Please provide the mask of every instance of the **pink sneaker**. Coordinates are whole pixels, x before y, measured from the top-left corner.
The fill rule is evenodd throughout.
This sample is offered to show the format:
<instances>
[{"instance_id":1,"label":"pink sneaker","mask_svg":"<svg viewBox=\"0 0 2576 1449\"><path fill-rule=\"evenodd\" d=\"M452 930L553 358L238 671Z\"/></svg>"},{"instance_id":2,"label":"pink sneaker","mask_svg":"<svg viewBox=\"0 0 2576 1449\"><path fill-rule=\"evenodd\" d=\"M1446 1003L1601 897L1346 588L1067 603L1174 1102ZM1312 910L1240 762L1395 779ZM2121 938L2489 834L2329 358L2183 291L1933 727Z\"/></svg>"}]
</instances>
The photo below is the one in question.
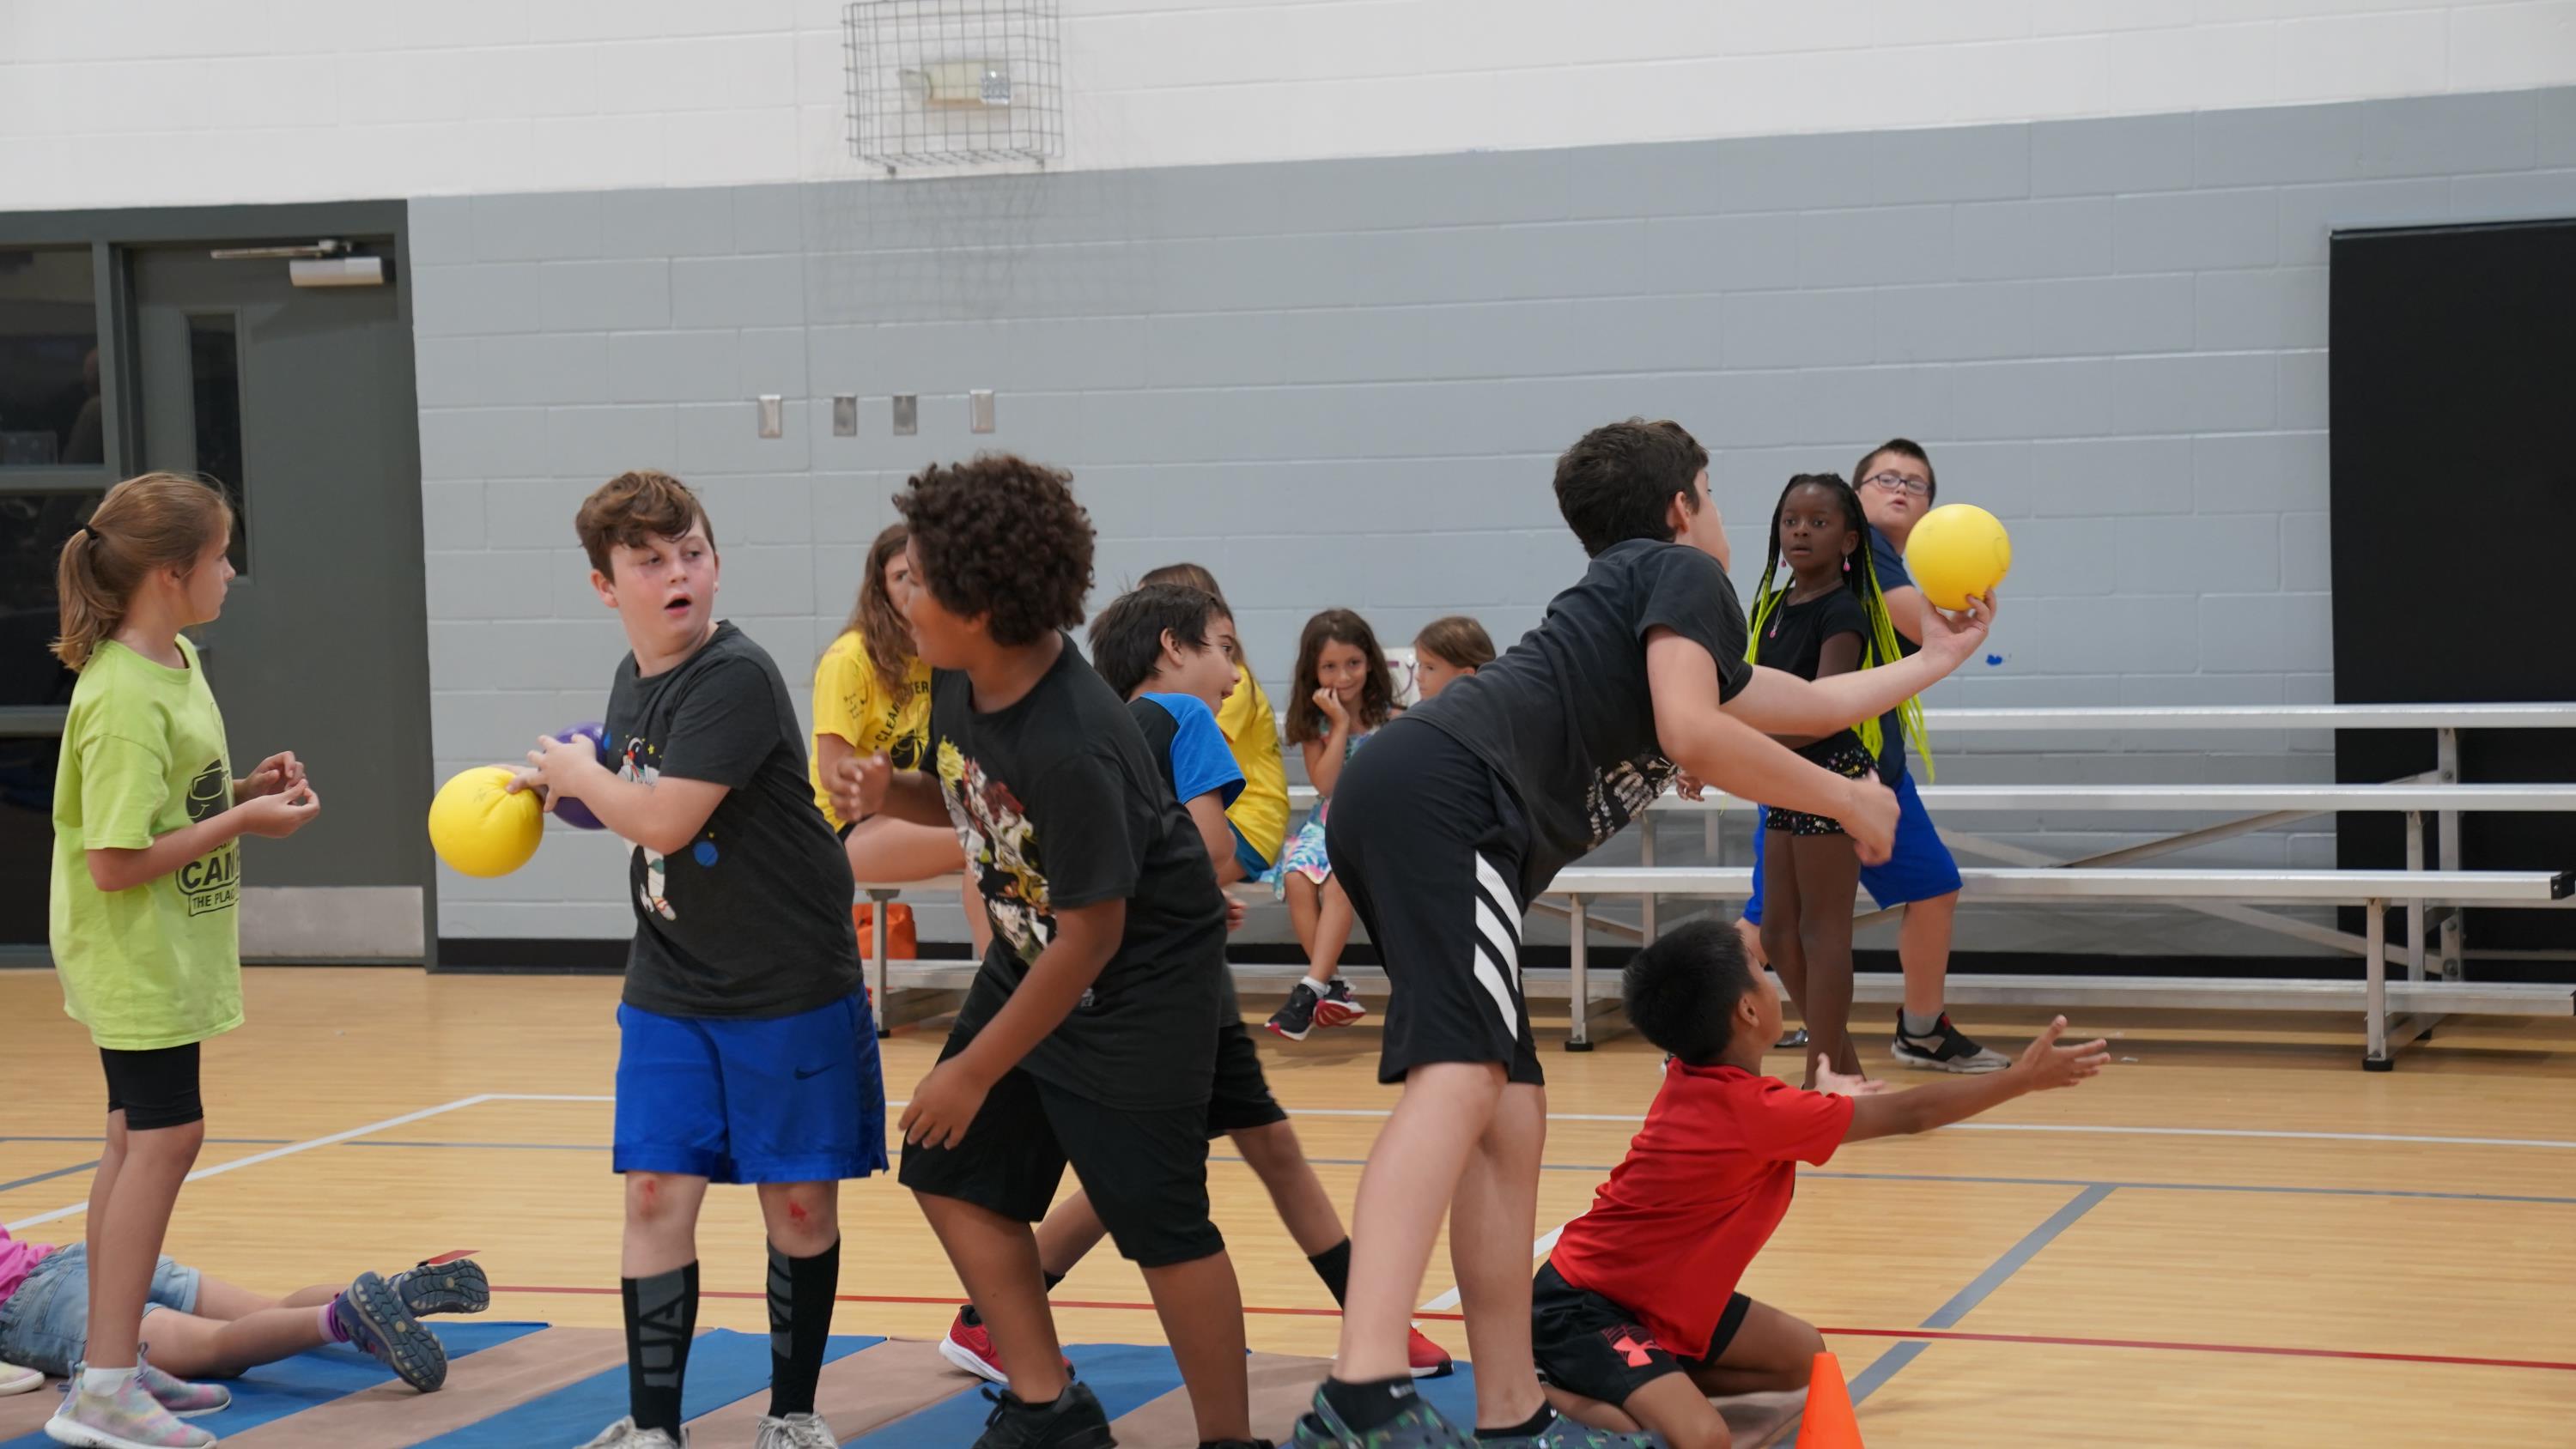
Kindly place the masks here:
<instances>
[{"instance_id":1,"label":"pink sneaker","mask_svg":"<svg viewBox=\"0 0 2576 1449\"><path fill-rule=\"evenodd\" d=\"M45 1375L38 1370L0 1361L0 1398L34 1391L42 1387L45 1381Z\"/></svg>"},{"instance_id":2,"label":"pink sneaker","mask_svg":"<svg viewBox=\"0 0 2576 1449\"><path fill-rule=\"evenodd\" d=\"M77 1375L59 1410L43 1427L48 1439L80 1449L203 1449L217 1442L212 1433L177 1420L146 1391L138 1378L128 1378L111 1394L90 1394L79 1389Z\"/></svg>"},{"instance_id":3,"label":"pink sneaker","mask_svg":"<svg viewBox=\"0 0 2576 1449\"><path fill-rule=\"evenodd\" d=\"M183 1380L150 1365L148 1361L148 1344L138 1347L138 1378L147 1393L174 1417L185 1419L219 1412L230 1406L232 1398L228 1388L215 1384L198 1384Z\"/></svg>"}]
</instances>

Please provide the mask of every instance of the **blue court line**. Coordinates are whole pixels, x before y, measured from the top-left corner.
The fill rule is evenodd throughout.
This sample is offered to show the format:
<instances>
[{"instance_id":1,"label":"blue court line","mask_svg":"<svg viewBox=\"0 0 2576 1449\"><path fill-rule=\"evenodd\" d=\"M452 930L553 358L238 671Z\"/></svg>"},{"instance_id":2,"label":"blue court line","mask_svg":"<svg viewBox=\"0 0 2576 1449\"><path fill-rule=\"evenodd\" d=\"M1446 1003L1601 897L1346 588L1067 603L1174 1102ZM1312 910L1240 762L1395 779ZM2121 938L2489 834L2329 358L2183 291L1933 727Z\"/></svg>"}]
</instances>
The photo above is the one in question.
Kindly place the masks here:
<instances>
[{"instance_id":1,"label":"blue court line","mask_svg":"<svg viewBox=\"0 0 2576 1449\"><path fill-rule=\"evenodd\" d=\"M1801 1169L1799 1180L1848 1180L1999 1185L2025 1185L2081 1188L2097 1186L2159 1191L2403 1198L2576 1206L2576 1197L2383 1188L2201 1183L1922 1173L1894 1173ZM1559 1172L1609 1173L1611 1164L1542 1164L1544 1171ZM1312 1165L1365 1166L1365 1159L1308 1158ZM1243 1158L1211 1154L1210 1161L1240 1163Z\"/></svg>"},{"instance_id":2,"label":"blue court line","mask_svg":"<svg viewBox=\"0 0 2576 1449\"><path fill-rule=\"evenodd\" d=\"M2092 1184L2025 1236L1918 1326L1937 1331L1952 1328L1996 1291L2052 1241L2114 1192L2112 1184ZM1888 1349L1849 1382L1855 1406L1885 1384L1929 1346L1927 1341L1903 1341Z\"/></svg>"},{"instance_id":3,"label":"blue court line","mask_svg":"<svg viewBox=\"0 0 2576 1449\"><path fill-rule=\"evenodd\" d=\"M1800 1172L1801 1179L2039 1186L2081 1188L2096 1186L2156 1191L2388 1198L2576 1206L2576 1197L2388 1188L2239 1184L1955 1174L1875 1172L1807 1169ZM362 1138L345 1141L337 1146L412 1149L462 1148L525 1151L609 1152L606 1144L392 1140ZM1552 1172L1609 1173L1612 1164L1549 1163L1542 1168ZM1310 1165L1365 1166L1365 1158L1309 1158ZM1210 1162L1243 1163L1241 1156L1210 1154ZM24 1184L0 1184L0 1192Z\"/></svg>"},{"instance_id":4,"label":"blue court line","mask_svg":"<svg viewBox=\"0 0 2576 1449\"><path fill-rule=\"evenodd\" d=\"M94 1144L103 1140L100 1133L75 1135L0 1135L0 1143L23 1142ZM297 1139L279 1138L209 1138L204 1139L205 1145L288 1145Z\"/></svg>"},{"instance_id":5,"label":"blue court line","mask_svg":"<svg viewBox=\"0 0 2576 1449\"><path fill-rule=\"evenodd\" d=\"M1171 1350L1161 1346L1067 1345L1064 1351L1075 1363L1080 1380L1097 1396L1107 1417L1113 1420L1184 1386ZM969 1388L845 1443L844 1449L902 1449L971 1444L978 1437L993 1406L977 1389Z\"/></svg>"},{"instance_id":6,"label":"blue court line","mask_svg":"<svg viewBox=\"0 0 2576 1449\"><path fill-rule=\"evenodd\" d=\"M529 1449L534 1446L582 1443L629 1410L628 1369L623 1364L425 1442L420 1449ZM692 1342L686 1369L682 1410L684 1418L697 1418L769 1387L772 1365L768 1335L718 1329L698 1335ZM871 1335L830 1338L825 1357L827 1363L884 1341Z\"/></svg>"},{"instance_id":7,"label":"blue court line","mask_svg":"<svg viewBox=\"0 0 2576 1449\"><path fill-rule=\"evenodd\" d=\"M229 1383L233 1398L230 1408L194 1422L225 1438L393 1380L393 1373L357 1349L336 1346L310 1351L252 1370ZM438 1324L436 1333L454 1359L543 1330L542 1323L508 1323ZM53 1443L41 1430L0 1442L0 1449L53 1449Z\"/></svg>"},{"instance_id":8,"label":"blue court line","mask_svg":"<svg viewBox=\"0 0 2576 1449\"><path fill-rule=\"evenodd\" d=\"M92 1160L37 1174L0 1184L1 1193L92 1169L99 1165L99 1160Z\"/></svg>"}]
</instances>

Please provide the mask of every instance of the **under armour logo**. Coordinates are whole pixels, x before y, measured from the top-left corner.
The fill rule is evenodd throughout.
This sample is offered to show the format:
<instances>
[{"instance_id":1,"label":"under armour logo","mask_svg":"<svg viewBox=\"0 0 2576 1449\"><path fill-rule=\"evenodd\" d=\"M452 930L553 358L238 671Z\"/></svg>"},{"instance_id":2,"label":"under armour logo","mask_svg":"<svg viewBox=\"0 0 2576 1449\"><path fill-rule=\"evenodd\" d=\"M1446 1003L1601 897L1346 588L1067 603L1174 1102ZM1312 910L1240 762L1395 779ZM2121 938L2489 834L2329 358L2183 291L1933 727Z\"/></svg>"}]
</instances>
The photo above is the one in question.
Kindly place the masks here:
<instances>
[{"instance_id":1,"label":"under armour logo","mask_svg":"<svg viewBox=\"0 0 2576 1449\"><path fill-rule=\"evenodd\" d=\"M1651 1362L1651 1350L1658 1346L1651 1336L1639 1337L1641 1331L1633 1328L1619 1330L1618 1336L1610 1341L1610 1347L1623 1354L1627 1366L1634 1368L1648 1367Z\"/></svg>"}]
</instances>

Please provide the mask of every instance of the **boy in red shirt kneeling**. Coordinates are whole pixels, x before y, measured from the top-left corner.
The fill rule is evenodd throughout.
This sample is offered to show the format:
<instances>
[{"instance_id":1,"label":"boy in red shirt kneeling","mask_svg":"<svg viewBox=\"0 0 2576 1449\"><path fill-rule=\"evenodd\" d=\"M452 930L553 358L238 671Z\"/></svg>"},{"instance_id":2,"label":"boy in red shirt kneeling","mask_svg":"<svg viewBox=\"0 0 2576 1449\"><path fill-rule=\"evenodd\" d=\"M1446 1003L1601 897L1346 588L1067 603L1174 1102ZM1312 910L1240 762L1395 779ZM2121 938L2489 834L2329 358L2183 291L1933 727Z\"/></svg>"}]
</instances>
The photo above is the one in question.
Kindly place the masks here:
<instances>
[{"instance_id":1,"label":"boy in red shirt kneeling","mask_svg":"<svg viewBox=\"0 0 2576 1449\"><path fill-rule=\"evenodd\" d=\"M1778 1226L1792 1199L1796 1161L1822 1166L1845 1142L1924 1131L1972 1117L2028 1092L2071 1086L2108 1063L2104 1041L2058 1046L2066 1021L2058 1017L2008 1070L1896 1092L1854 1097L1863 1080L1819 1068L1816 1092L1762 1074L1762 1057L1781 1032L1780 999L1732 929L1702 918L1643 948L1623 972L1628 1017L1643 1037L1672 1054L1661 1088L1631 1148L1585 1214L1565 1227L1533 1289L1533 1348L1550 1404L1560 1413L1601 1429L1654 1432L1675 1449L1726 1449L1730 1433L1709 1397L1803 1388L1823 1339L1811 1324L1735 1291L1744 1271Z\"/></svg>"}]
</instances>

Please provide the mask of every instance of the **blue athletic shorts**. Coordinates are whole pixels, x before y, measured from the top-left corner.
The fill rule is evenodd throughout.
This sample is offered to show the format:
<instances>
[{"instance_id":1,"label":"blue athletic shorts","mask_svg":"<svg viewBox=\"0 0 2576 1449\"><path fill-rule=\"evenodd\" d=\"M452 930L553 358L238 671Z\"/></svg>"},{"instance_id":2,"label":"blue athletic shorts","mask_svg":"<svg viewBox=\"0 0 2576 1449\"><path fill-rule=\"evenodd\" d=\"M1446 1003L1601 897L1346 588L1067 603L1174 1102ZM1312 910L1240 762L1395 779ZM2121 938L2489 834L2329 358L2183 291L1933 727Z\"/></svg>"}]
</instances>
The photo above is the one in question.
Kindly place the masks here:
<instances>
[{"instance_id":1,"label":"blue athletic shorts","mask_svg":"<svg viewBox=\"0 0 2576 1449\"><path fill-rule=\"evenodd\" d=\"M1893 784L1901 810L1890 859L1883 864L1862 866L1859 879L1880 909L1943 896L1959 890L1962 884L1956 861L1932 823L1909 772ZM1762 919L1765 830L1754 831L1754 868L1752 894L1741 916L1744 920L1758 926Z\"/></svg>"},{"instance_id":2,"label":"blue athletic shorts","mask_svg":"<svg viewBox=\"0 0 2576 1449\"><path fill-rule=\"evenodd\" d=\"M1235 843L1235 857L1247 880L1259 880L1273 868L1273 862L1263 857L1254 848L1240 829L1229 820L1229 829L1233 835Z\"/></svg>"},{"instance_id":3,"label":"blue athletic shorts","mask_svg":"<svg viewBox=\"0 0 2576 1449\"><path fill-rule=\"evenodd\" d=\"M874 1025L865 997L855 994L802 1013L767 1019L671 1017L620 1004L621 1049L616 1074L613 1169L701 1176L718 1183L796 1183L858 1178L886 1170L885 1100Z\"/></svg>"}]
</instances>

